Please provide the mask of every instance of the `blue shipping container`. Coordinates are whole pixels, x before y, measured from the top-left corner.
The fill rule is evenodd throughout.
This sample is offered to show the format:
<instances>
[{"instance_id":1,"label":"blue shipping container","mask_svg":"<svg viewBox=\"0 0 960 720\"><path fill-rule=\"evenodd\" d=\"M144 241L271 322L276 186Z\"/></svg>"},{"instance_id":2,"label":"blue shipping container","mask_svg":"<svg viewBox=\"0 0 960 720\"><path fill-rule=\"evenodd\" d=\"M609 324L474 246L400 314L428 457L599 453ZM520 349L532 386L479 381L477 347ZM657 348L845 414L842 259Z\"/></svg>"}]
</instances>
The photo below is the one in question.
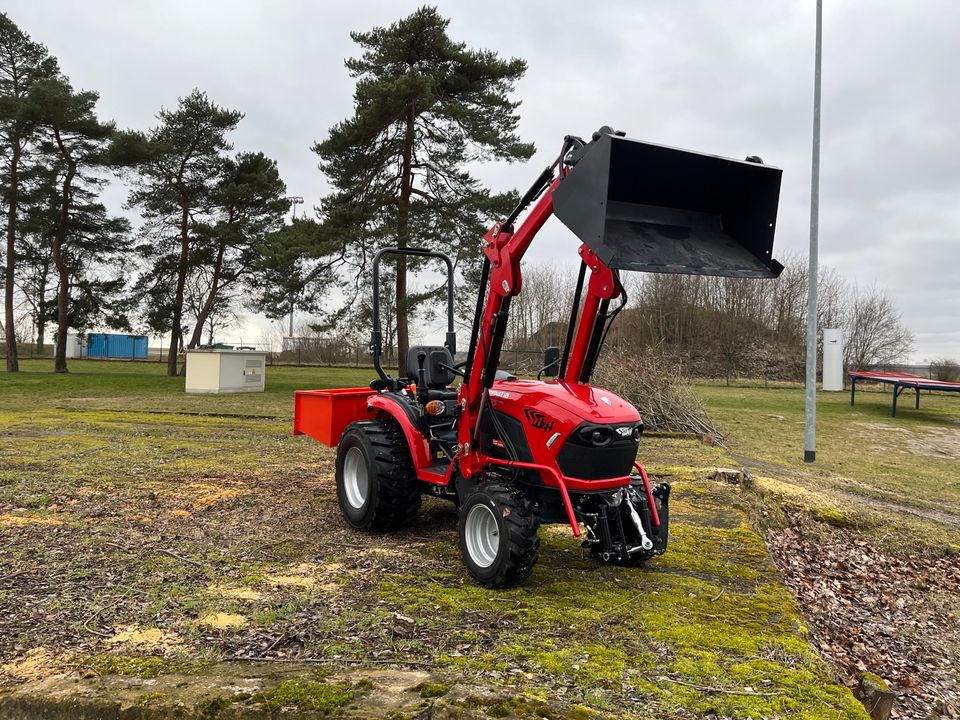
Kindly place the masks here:
<instances>
[{"instance_id":1,"label":"blue shipping container","mask_svg":"<svg viewBox=\"0 0 960 720\"><path fill-rule=\"evenodd\" d=\"M87 357L95 358L145 359L148 355L148 336L143 336L120 334L94 333L87 336Z\"/></svg>"}]
</instances>

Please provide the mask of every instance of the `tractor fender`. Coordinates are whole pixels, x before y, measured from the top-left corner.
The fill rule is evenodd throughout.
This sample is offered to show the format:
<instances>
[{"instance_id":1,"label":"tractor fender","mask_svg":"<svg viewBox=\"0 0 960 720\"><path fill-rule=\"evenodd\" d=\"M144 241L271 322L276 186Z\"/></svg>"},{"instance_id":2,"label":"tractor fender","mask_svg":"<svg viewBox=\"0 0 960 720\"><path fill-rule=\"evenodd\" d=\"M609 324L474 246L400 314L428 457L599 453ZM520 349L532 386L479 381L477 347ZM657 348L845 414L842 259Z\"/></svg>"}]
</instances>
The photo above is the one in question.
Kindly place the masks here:
<instances>
[{"instance_id":1,"label":"tractor fender","mask_svg":"<svg viewBox=\"0 0 960 720\"><path fill-rule=\"evenodd\" d=\"M431 465L428 441L418 429L412 416L414 412L401 399L392 397L388 394L380 393L369 397L367 403L369 409L389 415L399 424L407 441L413 462L416 469L426 468Z\"/></svg>"}]
</instances>

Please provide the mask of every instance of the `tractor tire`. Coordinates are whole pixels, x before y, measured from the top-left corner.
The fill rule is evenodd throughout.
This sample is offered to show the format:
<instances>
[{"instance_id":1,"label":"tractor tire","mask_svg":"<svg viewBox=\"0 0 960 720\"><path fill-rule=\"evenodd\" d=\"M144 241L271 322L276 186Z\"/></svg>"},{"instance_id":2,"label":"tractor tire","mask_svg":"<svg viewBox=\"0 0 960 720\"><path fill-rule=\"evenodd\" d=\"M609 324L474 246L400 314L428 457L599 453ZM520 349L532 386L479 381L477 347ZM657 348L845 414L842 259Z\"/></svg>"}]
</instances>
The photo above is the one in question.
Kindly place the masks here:
<instances>
[{"instance_id":1,"label":"tractor tire","mask_svg":"<svg viewBox=\"0 0 960 720\"><path fill-rule=\"evenodd\" d=\"M529 577L537 560L540 542L537 533L541 520L525 496L515 488L495 482L488 482L478 486L464 501L459 509L458 535L463 561L470 575L480 584L489 588L509 588L520 584Z\"/></svg>"},{"instance_id":2,"label":"tractor tire","mask_svg":"<svg viewBox=\"0 0 960 720\"><path fill-rule=\"evenodd\" d=\"M335 476L338 502L343 516L354 529L371 532L387 532L401 529L413 524L421 504L421 492L405 437L399 425L393 420L356 421L347 427L341 437L337 452Z\"/></svg>"}]
</instances>

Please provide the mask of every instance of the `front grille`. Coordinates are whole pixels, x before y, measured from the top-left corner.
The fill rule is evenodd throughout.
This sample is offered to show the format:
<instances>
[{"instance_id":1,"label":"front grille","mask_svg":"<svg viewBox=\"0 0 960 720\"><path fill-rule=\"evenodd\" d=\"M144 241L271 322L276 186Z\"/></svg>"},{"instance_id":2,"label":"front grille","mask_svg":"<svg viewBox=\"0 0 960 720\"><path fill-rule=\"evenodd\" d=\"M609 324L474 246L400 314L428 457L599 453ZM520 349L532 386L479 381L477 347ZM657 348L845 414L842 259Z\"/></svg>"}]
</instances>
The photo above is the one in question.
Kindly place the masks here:
<instances>
[{"instance_id":1,"label":"front grille","mask_svg":"<svg viewBox=\"0 0 960 720\"><path fill-rule=\"evenodd\" d=\"M625 426L596 425L589 423L583 423L573 430L558 454L557 461L560 470L565 476L592 480L629 475L636 457L639 443L633 440L631 436L622 437L616 432L616 428ZM593 428L603 428L608 436L611 429L613 439L605 445L594 445L589 439Z\"/></svg>"}]
</instances>

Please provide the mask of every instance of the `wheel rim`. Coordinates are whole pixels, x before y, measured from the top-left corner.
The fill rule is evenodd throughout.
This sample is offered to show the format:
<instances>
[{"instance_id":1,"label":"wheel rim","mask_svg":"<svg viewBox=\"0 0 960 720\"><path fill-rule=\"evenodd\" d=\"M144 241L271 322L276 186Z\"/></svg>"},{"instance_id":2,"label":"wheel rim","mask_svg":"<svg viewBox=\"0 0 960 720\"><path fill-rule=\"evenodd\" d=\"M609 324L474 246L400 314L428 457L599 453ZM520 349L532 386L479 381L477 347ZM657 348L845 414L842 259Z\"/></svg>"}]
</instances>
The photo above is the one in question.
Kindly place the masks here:
<instances>
[{"instance_id":1,"label":"wheel rim","mask_svg":"<svg viewBox=\"0 0 960 720\"><path fill-rule=\"evenodd\" d=\"M366 463L362 451L357 447L353 447L348 450L343 467L344 490L348 504L355 509L361 509L366 503L369 490L369 481Z\"/></svg>"},{"instance_id":2,"label":"wheel rim","mask_svg":"<svg viewBox=\"0 0 960 720\"><path fill-rule=\"evenodd\" d=\"M492 565L496 559L500 544L500 534L496 517L491 508L484 504L477 504L470 509L465 520L464 533L468 553L473 562L483 569Z\"/></svg>"}]
</instances>

